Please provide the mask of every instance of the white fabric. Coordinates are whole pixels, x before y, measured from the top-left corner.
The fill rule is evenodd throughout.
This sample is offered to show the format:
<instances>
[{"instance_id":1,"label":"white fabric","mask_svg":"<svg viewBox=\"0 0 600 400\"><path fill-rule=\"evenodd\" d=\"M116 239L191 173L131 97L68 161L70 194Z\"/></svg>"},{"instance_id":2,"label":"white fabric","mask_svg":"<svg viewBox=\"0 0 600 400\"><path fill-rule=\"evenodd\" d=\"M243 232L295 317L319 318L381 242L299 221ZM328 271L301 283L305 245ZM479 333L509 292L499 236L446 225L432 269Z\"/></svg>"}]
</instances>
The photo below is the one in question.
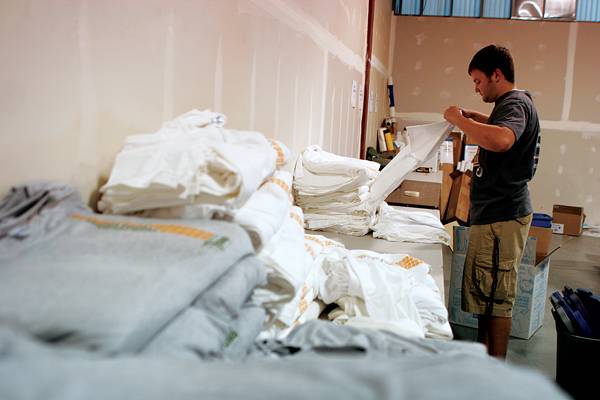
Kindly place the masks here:
<instances>
[{"instance_id":1,"label":"white fabric","mask_svg":"<svg viewBox=\"0 0 600 400\"><path fill-rule=\"evenodd\" d=\"M396 267L390 267L382 260L377 258L377 253L349 251L345 249L334 248L328 252L322 264L324 278L319 287L319 297L326 303L334 302L341 306L347 316L348 322L356 317L367 317L380 323L389 322L388 329L394 329L394 323L398 323L403 328L397 332L404 335L410 334L417 337L424 337L424 332L417 308L409 294L410 284L406 270ZM356 298L362 299L364 303L364 310L357 306ZM368 253L371 257L360 257ZM406 329L410 325L415 329Z\"/></svg>"},{"instance_id":2,"label":"white fabric","mask_svg":"<svg viewBox=\"0 0 600 400\"><path fill-rule=\"evenodd\" d=\"M438 217L430 213L421 211L398 209L389 206L386 202L382 202L378 211L375 222L371 227L373 231L373 237L378 238L382 238L389 241L432 243L441 243L446 245L450 245L450 236L444 228Z\"/></svg>"},{"instance_id":3,"label":"white fabric","mask_svg":"<svg viewBox=\"0 0 600 400\"><path fill-rule=\"evenodd\" d=\"M216 119L214 115L194 111L183 115L167 123L155 134L135 135L127 137L124 147L117 156L108 183L101 188L102 198L97 207L102 211L112 213L125 213L158 208L179 207L200 204L222 205L226 208L239 208L269 175L274 172L277 154L266 138L258 132L227 130L221 127L221 122L205 125L207 120ZM180 209L171 211L184 215L188 211ZM191 216L196 212L190 211Z\"/></svg>"},{"instance_id":4,"label":"white fabric","mask_svg":"<svg viewBox=\"0 0 600 400\"><path fill-rule=\"evenodd\" d=\"M336 175L357 176L364 175L369 178L373 178L378 174L379 168L379 164L375 162L340 156L322 150L317 145L311 145L303 152L302 157L305 168L315 174L324 175Z\"/></svg>"},{"instance_id":5,"label":"white fabric","mask_svg":"<svg viewBox=\"0 0 600 400\"><path fill-rule=\"evenodd\" d=\"M448 313L440 293L439 289L430 273L430 265L419 259L406 254L382 254L365 250L353 250L352 253L358 258L365 261L370 259L369 263L383 263L388 268L392 270L404 270L408 279L409 295L414 302L419 314L421 327L427 337L443 339L450 339L453 337L448 318Z\"/></svg>"},{"instance_id":6,"label":"white fabric","mask_svg":"<svg viewBox=\"0 0 600 400\"><path fill-rule=\"evenodd\" d=\"M442 339L452 339L453 335L448 318L448 312L444 304L441 300L441 294L433 278L429 273L428 266L420 265L410 269L409 273L414 280L414 284L411 290L410 295L414 301L421 317L422 325L425 330L427 337Z\"/></svg>"},{"instance_id":7,"label":"white fabric","mask_svg":"<svg viewBox=\"0 0 600 400\"><path fill-rule=\"evenodd\" d=\"M341 192L350 192L362 186L369 185L373 182L374 177L366 170L360 170L351 175L345 174L337 174L333 172L327 173L317 173L307 168L304 159L304 154L297 159L294 175L294 185L299 194L307 196L312 196L329 194ZM314 152L314 150L308 153Z\"/></svg>"},{"instance_id":8,"label":"white fabric","mask_svg":"<svg viewBox=\"0 0 600 400\"><path fill-rule=\"evenodd\" d=\"M285 304L293 299L305 283L312 267L313 259L305 249L302 210L298 207L292 207L289 214L278 231L264 247L258 256L267 269L267 286L255 289L253 297L257 304L263 304L271 315L277 314Z\"/></svg>"},{"instance_id":9,"label":"white fabric","mask_svg":"<svg viewBox=\"0 0 600 400\"><path fill-rule=\"evenodd\" d=\"M441 122L437 123L406 127L406 139L407 143L385 168L381 172L377 177L371 187L371 196L369 201L372 206L377 207L394 190L400 185L406 175L432 156L439 148L453 128L453 125L447 122Z\"/></svg>"},{"instance_id":10,"label":"white fabric","mask_svg":"<svg viewBox=\"0 0 600 400\"><path fill-rule=\"evenodd\" d=\"M200 111L195 109L185 113L171 121L165 122L160 130L187 131L185 132L194 131L198 128L201 128L211 126L223 127L226 122L226 116L223 114L212 112L209 110Z\"/></svg>"},{"instance_id":11,"label":"white fabric","mask_svg":"<svg viewBox=\"0 0 600 400\"><path fill-rule=\"evenodd\" d=\"M305 248L311 257L316 261L321 254L326 252L333 248L338 248L342 249L346 247L342 243L332 240L321 235L305 234L304 237Z\"/></svg>"},{"instance_id":12,"label":"white fabric","mask_svg":"<svg viewBox=\"0 0 600 400\"><path fill-rule=\"evenodd\" d=\"M291 152L289 148L282 142L278 140L274 139L269 139L270 142L277 155L276 161L276 165L278 169L287 170L291 157Z\"/></svg>"},{"instance_id":13,"label":"white fabric","mask_svg":"<svg viewBox=\"0 0 600 400\"><path fill-rule=\"evenodd\" d=\"M328 314L328 318L337 323L390 331L408 337L429 337L445 339L452 338L446 310L439 291L430 273L430 266L421 260L406 254L382 254L365 250L348 250L341 244L319 235L310 235L304 234L304 250L309 259L305 265L310 265L308 273L301 286L296 289L293 296L281 301L279 307L270 306L271 313L275 313L269 326L261 334L260 338L281 338L288 334L292 328L308 319L308 305L321 301L325 304L335 304L339 306ZM324 309L322 304L319 309L314 308L313 313L319 313ZM314 318L318 315L309 314Z\"/></svg>"},{"instance_id":14,"label":"white fabric","mask_svg":"<svg viewBox=\"0 0 600 400\"><path fill-rule=\"evenodd\" d=\"M302 314L306 312L308 305L316 299L318 294L318 283L320 279L321 270L317 268L313 268L307 277L306 281L300 290L298 291L293 299L283 307L277 316L276 319L281 322L286 326L291 326L295 323L299 323L298 320Z\"/></svg>"},{"instance_id":15,"label":"white fabric","mask_svg":"<svg viewBox=\"0 0 600 400\"><path fill-rule=\"evenodd\" d=\"M321 214L305 213L305 225L308 229L330 231L356 236L363 236L369 232L369 227L372 223L375 217L374 213L366 215L350 215L342 213L336 214Z\"/></svg>"},{"instance_id":16,"label":"white fabric","mask_svg":"<svg viewBox=\"0 0 600 400\"><path fill-rule=\"evenodd\" d=\"M317 146L308 146L297 160L294 173L294 189L296 202L303 208L305 215L305 224L308 229L333 231L352 235L361 236L369 232L369 227L374 221L376 210L368 204L369 194L369 188L378 174L379 164L373 162L340 156L324 151Z\"/></svg>"},{"instance_id":17,"label":"white fabric","mask_svg":"<svg viewBox=\"0 0 600 400\"><path fill-rule=\"evenodd\" d=\"M249 234L255 249L260 250L274 235L282 226L285 219L289 217L291 206L290 200L292 180L292 176L289 172L283 171L276 171L257 191L253 193L245 204L240 209L235 212L235 216L233 220L244 228Z\"/></svg>"}]
</instances>

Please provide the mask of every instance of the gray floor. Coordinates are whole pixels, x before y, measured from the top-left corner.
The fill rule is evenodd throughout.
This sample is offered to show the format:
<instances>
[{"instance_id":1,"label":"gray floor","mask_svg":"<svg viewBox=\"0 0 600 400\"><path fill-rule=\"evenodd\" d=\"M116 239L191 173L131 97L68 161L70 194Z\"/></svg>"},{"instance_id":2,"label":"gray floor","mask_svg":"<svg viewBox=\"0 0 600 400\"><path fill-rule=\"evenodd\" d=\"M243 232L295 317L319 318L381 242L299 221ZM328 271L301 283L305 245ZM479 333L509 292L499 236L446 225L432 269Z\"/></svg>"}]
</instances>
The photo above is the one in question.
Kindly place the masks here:
<instances>
[{"instance_id":1,"label":"gray floor","mask_svg":"<svg viewBox=\"0 0 600 400\"><path fill-rule=\"evenodd\" d=\"M574 237L559 235L553 235L552 245L561 247L551 256L547 297L556 290L561 290L566 285L575 288L590 288L595 294L600 293L600 238L582 236ZM554 379L556 364L556 332L553 318L550 311L551 307L547 300L543 325L529 340L511 338L507 358L508 362L531 367ZM453 325L455 338L461 340L476 340L476 329ZM450 248L445 248L444 253L444 266L446 299L448 299L449 278L452 254Z\"/></svg>"}]
</instances>

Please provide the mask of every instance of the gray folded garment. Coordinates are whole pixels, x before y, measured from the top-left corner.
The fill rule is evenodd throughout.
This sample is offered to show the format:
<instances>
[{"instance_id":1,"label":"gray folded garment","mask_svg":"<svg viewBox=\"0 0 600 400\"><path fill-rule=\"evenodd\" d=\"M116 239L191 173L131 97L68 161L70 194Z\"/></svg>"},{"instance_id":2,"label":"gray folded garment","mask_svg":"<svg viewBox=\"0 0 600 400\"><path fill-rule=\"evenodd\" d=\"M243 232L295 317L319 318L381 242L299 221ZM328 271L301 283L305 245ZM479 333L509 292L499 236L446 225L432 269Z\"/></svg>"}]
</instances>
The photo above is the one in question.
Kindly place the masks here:
<instances>
[{"instance_id":1,"label":"gray folded garment","mask_svg":"<svg viewBox=\"0 0 600 400\"><path fill-rule=\"evenodd\" d=\"M39 238L43 239L48 236L58 223L67 215L77 210L83 211L87 209L76 190L72 186L65 184L45 182L40 182L21 186L13 187L9 193L0 201L0 239L7 236L17 240L29 239L29 245L34 239ZM35 222L31 222L35 217Z\"/></svg>"},{"instance_id":2,"label":"gray folded garment","mask_svg":"<svg viewBox=\"0 0 600 400\"><path fill-rule=\"evenodd\" d=\"M248 300L254 288L265 283L266 275L263 263L254 256L247 256L234 265L186 309L175 318L144 347L143 352L147 354L167 354L180 357L223 358L225 350L235 342L235 349L228 352L235 357L240 357L247 352L261 329L266 316L263 308L254 306ZM261 310L258 315L256 309Z\"/></svg>"},{"instance_id":3,"label":"gray folded garment","mask_svg":"<svg viewBox=\"0 0 600 400\"><path fill-rule=\"evenodd\" d=\"M487 356L485 348L480 343L403 337L392 332L341 325L329 321L319 320L313 320L300 325L293 329L284 339L272 340L258 344L252 355L259 357L261 353L274 353L285 356L299 351L306 353L349 355L358 354L373 356L379 355L396 357L406 355L429 355L456 353L477 356Z\"/></svg>"},{"instance_id":4,"label":"gray folded garment","mask_svg":"<svg viewBox=\"0 0 600 400\"><path fill-rule=\"evenodd\" d=\"M204 362L165 357L129 356L105 358L84 352L68 351L43 346L0 326L0 398L16 400L99 400L126 399L130 400L245 399L332 399L336 398L359 399L482 399L557 399L568 399L554 383L535 371L510 365L490 357L456 353L424 355L407 354L393 357L388 356L344 358L327 358L313 354L305 357L289 357L273 360L250 360L246 362L215 361Z\"/></svg>"},{"instance_id":5,"label":"gray folded garment","mask_svg":"<svg viewBox=\"0 0 600 400\"><path fill-rule=\"evenodd\" d=\"M226 222L202 220L160 220L96 215L86 210L80 202L71 203L71 197L67 196L63 205L59 199L46 203L35 217L23 222L23 226L35 235L19 241L10 235L0 240L0 322L17 326L33 335L48 341L82 347L112 354L139 351L242 258L255 253L246 232L240 227ZM52 227L52 234L46 234L49 220Z\"/></svg>"}]
</instances>

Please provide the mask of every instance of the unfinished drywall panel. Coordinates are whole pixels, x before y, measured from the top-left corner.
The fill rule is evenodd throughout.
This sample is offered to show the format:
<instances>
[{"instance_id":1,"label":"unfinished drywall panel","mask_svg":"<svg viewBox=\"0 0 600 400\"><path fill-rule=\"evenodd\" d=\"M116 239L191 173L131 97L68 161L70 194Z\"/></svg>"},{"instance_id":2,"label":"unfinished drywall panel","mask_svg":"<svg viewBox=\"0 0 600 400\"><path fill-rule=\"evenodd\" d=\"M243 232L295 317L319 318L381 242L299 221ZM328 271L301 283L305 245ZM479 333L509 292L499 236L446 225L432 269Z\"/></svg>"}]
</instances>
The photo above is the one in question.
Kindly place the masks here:
<instances>
[{"instance_id":1,"label":"unfinished drywall panel","mask_svg":"<svg viewBox=\"0 0 600 400\"><path fill-rule=\"evenodd\" d=\"M385 75L389 74L388 69L390 61L389 59L388 61L390 40L390 33L392 10L388 1L384 0L375 0L375 12L373 26L372 59L371 61L373 65L381 74Z\"/></svg>"},{"instance_id":2,"label":"unfinished drywall panel","mask_svg":"<svg viewBox=\"0 0 600 400\"><path fill-rule=\"evenodd\" d=\"M389 100L387 89L387 76L372 67L371 72L370 94L371 98L369 102L369 109L367 127L366 144L365 149L368 147L372 147L377 148L377 134L378 130L381 126L384 119L390 116L389 109Z\"/></svg>"},{"instance_id":3,"label":"unfinished drywall panel","mask_svg":"<svg viewBox=\"0 0 600 400\"><path fill-rule=\"evenodd\" d=\"M50 179L75 183L86 198L109 173L115 156L127 135L157 131L163 122L191 109L213 109L227 114L229 128L262 130L267 136L280 138L297 153L310 143L337 142L341 130L350 132L350 140L343 143L342 153L358 152L357 114L349 112L346 99L335 103L336 137L324 130L329 117L324 110L331 97L327 80L335 77L338 90L350 90L352 80L363 80L367 0L340 3L316 2L308 8L302 2L270 0L188 1L148 0L142 7L137 3L110 0L97 2L87 0L43 2L8 0L0 3L0 51L3 61L0 88L6 95L1 99L0 146L6 167L0 176L0 192L5 192L9 186L35 179ZM349 12L350 18L339 12L339 7Z\"/></svg>"},{"instance_id":4,"label":"unfinished drywall panel","mask_svg":"<svg viewBox=\"0 0 600 400\"><path fill-rule=\"evenodd\" d=\"M586 222L597 226L600 222L600 133L584 133L576 132L566 133L562 131L544 130L542 136L542 141L539 166L535 176L529 185L534 209L552 215L552 204L561 204L585 207Z\"/></svg>"},{"instance_id":5,"label":"unfinished drywall panel","mask_svg":"<svg viewBox=\"0 0 600 400\"><path fill-rule=\"evenodd\" d=\"M573 92L569 119L576 121L584 121L600 123L600 81L597 76L600 71L600 58L598 54L599 41L600 37L600 24L596 23L578 23L573 25L576 27L576 48L573 73L573 80L572 87Z\"/></svg>"},{"instance_id":6,"label":"unfinished drywall panel","mask_svg":"<svg viewBox=\"0 0 600 400\"><path fill-rule=\"evenodd\" d=\"M373 25L373 34L370 79L368 98L368 107L366 141L365 149L368 147L376 147L377 139L377 132L382 123L385 118L390 116L389 99L387 86L390 73L389 64L390 66L389 54L391 22L392 12L389 2L380 0L375 2L374 18Z\"/></svg>"},{"instance_id":7,"label":"unfinished drywall panel","mask_svg":"<svg viewBox=\"0 0 600 400\"><path fill-rule=\"evenodd\" d=\"M133 3L125 3L119 8L104 2L80 2L84 10L79 17L80 21L87 21L89 42L86 51L89 55L92 72L89 79L94 82L96 101L95 155L97 162L99 178L91 177L87 185L95 185L98 179L102 181L107 178L116 154L122 147L124 138L129 135L152 132L158 129L164 119L171 117L165 115L165 109L169 109L168 114L176 113L172 106L165 107L165 102L174 98L172 86L165 94L165 74L167 61L171 61L165 53L169 27L173 22L172 10L168 3L156 0L142 7Z\"/></svg>"},{"instance_id":8,"label":"unfinished drywall panel","mask_svg":"<svg viewBox=\"0 0 600 400\"><path fill-rule=\"evenodd\" d=\"M0 156L4 165L0 174L0 186L3 190L11 182L53 179L72 179L80 173L74 168L80 141L85 141L89 135L94 135L94 125L88 115L94 112L94 100L80 89L94 85L89 82L90 72L87 60L79 55L79 49L86 47L84 27L79 26L77 6L72 12L65 13L60 9L73 6L69 1L55 2L55 7L48 7L44 2L32 2L8 1L0 3L0 57L2 61L0 68L0 90L3 94L0 98L0 133Z\"/></svg>"},{"instance_id":9,"label":"unfinished drywall panel","mask_svg":"<svg viewBox=\"0 0 600 400\"><path fill-rule=\"evenodd\" d=\"M325 96L325 117L323 123L323 139L322 146L324 150L344 156L358 157L360 142L360 121L362 110L357 101L357 108L352 108L351 100L352 80L358 81L358 86L362 86L362 74L343 64L335 57L329 55L327 86Z\"/></svg>"},{"instance_id":10,"label":"unfinished drywall panel","mask_svg":"<svg viewBox=\"0 0 600 400\"><path fill-rule=\"evenodd\" d=\"M508 47L512 52L515 62L517 87L529 90L534 96L539 112L543 119L557 120L561 118L565 79L569 24L561 23L461 18L419 17L398 17L393 77L397 87L397 112L428 112L441 113L449 105L455 104L485 112L491 111L491 106L482 103L467 72L469 62L477 50L489 44L494 43Z\"/></svg>"},{"instance_id":11,"label":"unfinished drywall panel","mask_svg":"<svg viewBox=\"0 0 600 400\"><path fill-rule=\"evenodd\" d=\"M368 0L304 0L300 1L294 0L286 0L281 2L295 9L299 9L304 15L309 16L319 25L328 31L353 52L363 57L366 49L366 31L367 27L366 23L368 11Z\"/></svg>"},{"instance_id":12,"label":"unfinished drywall panel","mask_svg":"<svg viewBox=\"0 0 600 400\"><path fill-rule=\"evenodd\" d=\"M195 109L219 109L223 107L224 34L229 31L230 27L222 23L223 19L237 18L238 12L235 2L192 2L179 1L171 3L169 19L164 41L165 66L163 76L166 98L172 97L172 107L163 107L171 112L163 112L163 121L174 117L185 111ZM214 17L203 19L199 28L199 15L210 15Z\"/></svg>"}]
</instances>

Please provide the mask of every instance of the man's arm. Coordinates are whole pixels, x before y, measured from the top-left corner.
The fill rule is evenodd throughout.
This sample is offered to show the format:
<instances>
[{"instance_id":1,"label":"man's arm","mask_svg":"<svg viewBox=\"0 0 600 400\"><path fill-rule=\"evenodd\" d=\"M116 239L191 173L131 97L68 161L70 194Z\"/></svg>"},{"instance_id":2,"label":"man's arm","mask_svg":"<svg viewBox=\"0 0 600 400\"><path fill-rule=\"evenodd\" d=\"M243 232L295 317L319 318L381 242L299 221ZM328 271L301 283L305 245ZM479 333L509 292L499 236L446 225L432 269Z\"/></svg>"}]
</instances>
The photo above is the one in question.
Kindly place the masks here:
<instances>
[{"instance_id":1,"label":"man's arm","mask_svg":"<svg viewBox=\"0 0 600 400\"><path fill-rule=\"evenodd\" d=\"M469 138L469 140L487 150L495 152L504 152L509 150L516 141L515 133L508 127L492 125L486 123L482 123L475 120L465 117L459 107L452 106L445 110L444 117L445 119L463 131Z\"/></svg>"},{"instance_id":2,"label":"man's arm","mask_svg":"<svg viewBox=\"0 0 600 400\"><path fill-rule=\"evenodd\" d=\"M472 119L480 123L487 123L489 117L490 116L474 110L462 109L461 108L462 114L464 117Z\"/></svg>"}]
</instances>

